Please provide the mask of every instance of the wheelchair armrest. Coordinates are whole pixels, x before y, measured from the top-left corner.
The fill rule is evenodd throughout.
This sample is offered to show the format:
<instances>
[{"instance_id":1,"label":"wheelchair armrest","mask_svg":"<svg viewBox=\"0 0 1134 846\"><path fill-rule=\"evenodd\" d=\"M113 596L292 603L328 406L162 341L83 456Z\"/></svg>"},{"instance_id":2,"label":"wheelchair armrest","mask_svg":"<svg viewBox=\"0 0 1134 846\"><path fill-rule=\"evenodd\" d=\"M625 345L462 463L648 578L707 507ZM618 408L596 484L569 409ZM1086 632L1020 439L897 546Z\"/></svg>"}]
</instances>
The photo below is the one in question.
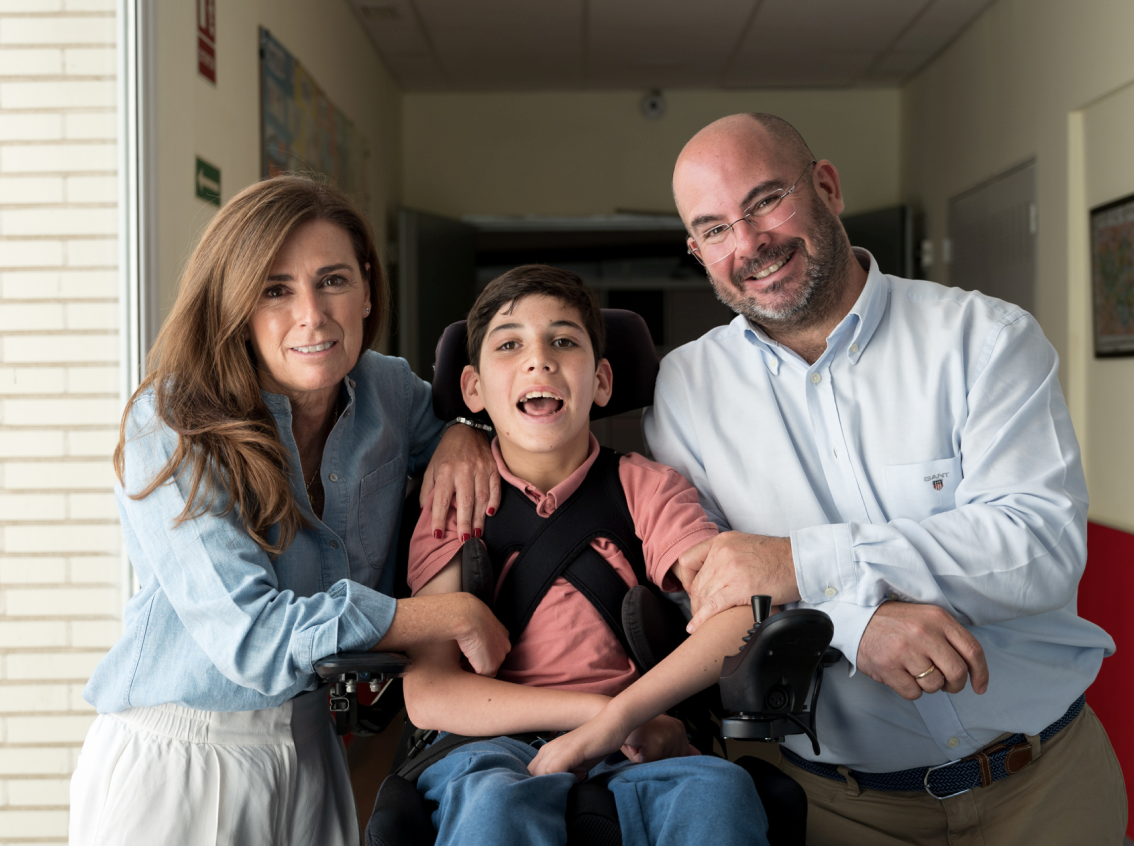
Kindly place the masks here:
<instances>
[{"instance_id":1,"label":"wheelchair armrest","mask_svg":"<svg viewBox=\"0 0 1134 846\"><path fill-rule=\"evenodd\" d=\"M342 681L348 683L361 683L381 682L387 679L403 675L412 663L403 653L362 652L345 652L317 661L314 666L317 673L322 680L328 682Z\"/></svg>"},{"instance_id":2,"label":"wheelchair armrest","mask_svg":"<svg viewBox=\"0 0 1134 846\"><path fill-rule=\"evenodd\" d=\"M822 669L843 657L838 650L828 648L834 632L830 618L818 610L797 608L762 619L771 600L757 604L754 599L755 624L745 639L745 644L737 655L726 657L723 663L720 682L722 705L731 714L722 721L722 736L743 739L780 741L788 734L807 733L818 753L814 727L814 710L821 682ZM812 695L809 709L806 696L810 690Z\"/></svg>"},{"instance_id":3,"label":"wheelchair armrest","mask_svg":"<svg viewBox=\"0 0 1134 846\"><path fill-rule=\"evenodd\" d=\"M352 652L338 654L316 662L315 669L320 678L331 686L329 705L335 721L336 732L341 735L349 733L363 736L382 732L402 707L401 685L400 678L413 663L401 653ZM371 705L359 705L357 695L357 688L360 683L369 685L371 691L379 695Z\"/></svg>"}]
</instances>

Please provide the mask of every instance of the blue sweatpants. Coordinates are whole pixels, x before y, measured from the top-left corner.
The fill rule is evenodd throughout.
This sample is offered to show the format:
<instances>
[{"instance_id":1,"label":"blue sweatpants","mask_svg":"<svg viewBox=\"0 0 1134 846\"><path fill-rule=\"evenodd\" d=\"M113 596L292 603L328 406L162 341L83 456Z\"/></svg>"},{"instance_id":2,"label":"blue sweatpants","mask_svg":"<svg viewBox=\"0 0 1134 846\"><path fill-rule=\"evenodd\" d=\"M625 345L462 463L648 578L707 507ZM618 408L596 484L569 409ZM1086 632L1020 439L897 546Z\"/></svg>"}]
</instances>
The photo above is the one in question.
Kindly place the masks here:
<instances>
[{"instance_id":1,"label":"blue sweatpants","mask_svg":"<svg viewBox=\"0 0 1134 846\"><path fill-rule=\"evenodd\" d=\"M418 788L425 798L439 804L432 817L439 834L435 846L469 845L508 846L564 846L567 840L565 813L568 792L577 780L570 772L531 777L526 768L539 749L506 736L461 747L425 770L418 780ZM591 776L615 771L607 785L614 795L625 846L691 846L696 843L717 846L766 846L767 819L750 777L741 767L711 756L695 756L638 764L622 761L613 765L602 763L590 771Z\"/></svg>"}]
</instances>

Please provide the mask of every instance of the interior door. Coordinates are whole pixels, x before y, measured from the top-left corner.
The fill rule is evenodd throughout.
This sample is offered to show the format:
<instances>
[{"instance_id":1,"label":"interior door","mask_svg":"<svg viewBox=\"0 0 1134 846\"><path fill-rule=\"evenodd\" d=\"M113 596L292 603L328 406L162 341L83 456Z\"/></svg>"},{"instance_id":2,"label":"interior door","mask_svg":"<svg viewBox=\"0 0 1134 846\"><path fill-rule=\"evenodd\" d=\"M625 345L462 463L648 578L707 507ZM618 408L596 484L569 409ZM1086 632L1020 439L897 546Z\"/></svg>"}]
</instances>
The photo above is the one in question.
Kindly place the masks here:
<instances>
[{"instance_id":1,"label":"interior door","mask_svg":"<svg viewBox=\"0 0 1134 846\"><path fill-rule=\"evenodd\" d=\"M1022 307L1029 312L1033 311L1036 270L1037 209L1036 204L1036 163L1031 161L997 176L977 187L952 198L948 210L948 230L952 254L949 275L949 284L969 290L976 290Z\"/></svg>"},{"instance_id":2,"label":"interior door","mask_svg":"<svg viewBox=\"0 0 1134 846\"><path fill-rule=\"evenodd\" d=\"M475 298L476 271L475 228L460 221L428 213L402 209L399 215L399 257L397 309L397 353L406 358L414 372L431 382L435 346L444 328L453 322L465 318Z\"/></svg>"}]
</instances>

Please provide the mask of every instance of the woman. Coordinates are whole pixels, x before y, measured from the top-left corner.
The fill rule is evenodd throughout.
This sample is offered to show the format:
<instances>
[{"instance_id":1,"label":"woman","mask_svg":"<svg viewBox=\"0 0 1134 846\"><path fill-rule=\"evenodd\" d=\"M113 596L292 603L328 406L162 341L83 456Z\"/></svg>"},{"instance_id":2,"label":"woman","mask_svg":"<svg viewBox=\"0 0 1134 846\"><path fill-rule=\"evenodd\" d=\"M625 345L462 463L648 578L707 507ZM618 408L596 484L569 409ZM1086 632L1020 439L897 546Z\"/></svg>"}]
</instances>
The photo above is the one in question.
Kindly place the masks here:
<instances>
[{"instance_id":1,"label":"woman","mask_svg":"<svg viewBox=\"0 0 1134 846\"><path fill-rule=\"evenodd\" d=\"M387 290L368 224L342 194L300 177L279 177L253 185L229 201L212 220L184 273L179 296L154 346L150 374L126 406L115 456L116 491L127 548L142 588L125 607L125 633L96 669L83 695L100 711L79 758L71 789L71 843L254 844L356 844L357 822L341 746L329 723L325 692L315 691L314 662L340 651L400 650L425 642L455 639L477 672L494 673L508 649L506 632L484 605L468 595L396 601L376 589L392 583L390 556L406 476L426 464L444 427L432 414L429 388L401 361L369 351L383 321ZM457 500L472 504L475 487L485 491L492 460L481 435L456 425L438 452L476 455Z\"/></svg>"}]
</instances>

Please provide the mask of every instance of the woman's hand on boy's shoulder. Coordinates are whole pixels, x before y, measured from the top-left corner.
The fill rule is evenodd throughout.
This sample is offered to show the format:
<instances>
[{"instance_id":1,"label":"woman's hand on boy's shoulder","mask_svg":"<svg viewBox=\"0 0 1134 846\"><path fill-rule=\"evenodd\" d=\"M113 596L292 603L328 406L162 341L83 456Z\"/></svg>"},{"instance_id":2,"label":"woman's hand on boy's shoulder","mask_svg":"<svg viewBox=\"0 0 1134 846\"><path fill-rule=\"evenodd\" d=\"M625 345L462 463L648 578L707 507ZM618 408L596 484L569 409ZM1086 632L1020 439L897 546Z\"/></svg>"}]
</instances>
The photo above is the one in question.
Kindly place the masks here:
<instances>
[{"instance_id":1,"label":"woman's hand on boy's shoulder","mask_svg":"<svg viewBox=\"0 0 1134 846\"><path fill-rule=\"evenodd\" d=\"M419 503L424 509L431 492L435 494L433 498L431 527L435 534L446 530L449 509L451 505L456 507L458 537L481 536L486 514L494 513L501 503L501 481L489 442L481 432L464 425L452 425L444 434L424 474Z\"/></svg>"}]
</instances>

